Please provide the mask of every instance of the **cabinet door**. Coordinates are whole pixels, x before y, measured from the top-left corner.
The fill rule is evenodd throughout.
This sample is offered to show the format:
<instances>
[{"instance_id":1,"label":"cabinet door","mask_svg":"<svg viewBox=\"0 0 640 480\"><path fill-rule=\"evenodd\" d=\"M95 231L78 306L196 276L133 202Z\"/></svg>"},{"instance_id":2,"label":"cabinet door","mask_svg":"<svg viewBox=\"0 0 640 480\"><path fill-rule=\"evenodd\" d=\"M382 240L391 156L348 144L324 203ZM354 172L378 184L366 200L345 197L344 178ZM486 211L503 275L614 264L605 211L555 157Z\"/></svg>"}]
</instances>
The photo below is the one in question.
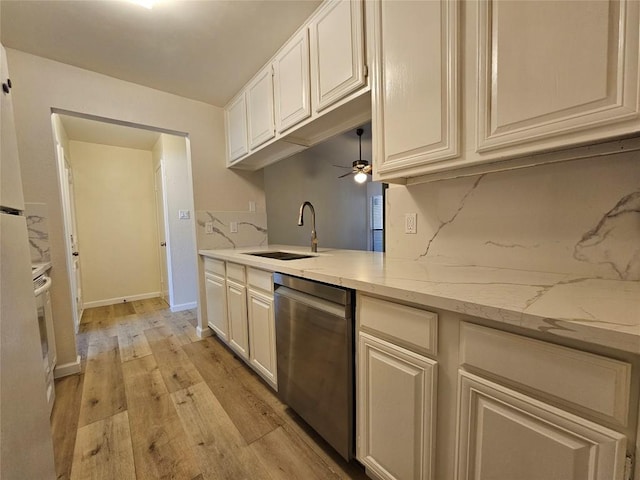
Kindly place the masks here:
<instances>
[{"instance_id":1,"label":"cabinet door","mask_svg":"<svg viewBox=\"0 0 640 480\"><path fill-rule=\"evenodd\" d=\"M249 358L249 347L248 340L247 317L246 287L227 280L227 299L229 327L229 346L239 355L246 360Z\"/></svg>"},{"instance_id":2,"label":"cabinet door","mask_svg":"<svg viewBox=\"0 0 640 480\"><path fill-rule=\"evenodd\" d=\"M252 150L275 136L274 119L274 106L273 75L271 65L268 65L247 87L247 100L250 147Z\"/></svg>"},{"instance_id":3,"label":"cabinet door","mask_svg":"<svg viewBox=\"0 0 640 480\"><path fill-rule=\"evenodd\" d=\"M249 362L263 378L277 390L277 383L275 330L274 303L273 298L250 289L248 290L248 310L249 330L250 352Z\"/></svg>"},{"instance_id":4,"label":"cabinet door","mask_svg":"<svg viewBox=\"0 0 640 480\"><path fill-rule=\"evenodd\" d=\"M205 281L207 308L208 325L213 329L219 338L228 343L228 327L227 308L225 278L207 273L205 275Z\"/></svg>"},{"instance_id":5,"label":"cabinet door","mask_svg":"<svg viewBox=\"0 0 640 480\"><path fill-rule=\"evenodd\" d=\"M243 92L227 107L225 113L227 133L227 142L228 164L248 153L247 124L247 118L245 94Z\"/></svg>"},{"instance_id":6,"label":"cabinet door","mask_svg":"<svg viewBox=\"0 0 640 480\"><path fill-rule=\"evenodd\" d=\"M374 85L374 120L377 166L374 170L382 175L386 172L396 172L440 161L458 156L460 131L458 63L458 2L442 0L425 2L377 2L374 15L375 56L378 62Z\"/></svg>"},{"instance_id":7,"label":"cabinet door","mask_svg":"<svg viewBox=\"0 0 640 480\"><path fill-rule=\"evenodd\" d=\"M333 0L326 2L324 7L316 16L310 25L312 38L311 68L314 93L314 110L318 112L338 101L359 88L365 84L363 16L363 5L361 0Z\"/></svg>"},{"instance_id":8,"label":"cabinet door","mask_svg":"<svg viewBox=\"0 0 640 480\"><path fill-rule=\"evenodd\" d=\"M461 370L459 376L457 480L549 480L553 479L572 480L622 480L624 471L626 438L621 434Z\"/></svg>"},{"instance_id":9,"label":"cabinet door","mask_svg":"<svg viewBox=\"0 0 640 480\"><path fill-rule=\"evenodd\" d=\"M16 135L14 120L12 98L12 91L9 87L9 74L5 48L0 44L0 82L9 92L0 91L0 149L2 157L0 168L0 205L18 210L24 210L24 204Z\"/></svg>"},{"instance_id":10,"label":"cabinet door","mask_svg":"<svg viewBox=\"0 0 640 480\"><path fill-rule=\"evenodd\" d=\"M423 480L432 478L433 441L435 432L435 406L436 362L361 332L359 336L358 399L358 459L382 479L416 479Z\"/></svg>"},{"instance_id":11,"label":"cabinet door","mask_svg":"<svg viewBox=\"0 0 640 480\"><path fill-rule=\"evenodd\" d=\"M293 38L289 42L275 58L274 63L275 109L277 131L281 132L309 117L311 113L310 102L309 49L308 30L306 28Z\"/></svg>"},{"instance_id":12,"label":"cabinet door","mask_svg":"<svg viewBox=\"0 0 640 480\"><path fill-rule=\"evenodd\" d=\"M608 0L568 2L509 2L490 0L478 3L478 77L479 81L477 131L478 151L483 152L499 149L505 154L525 153L577 143L591 142L625 132L615 130L617 123L633 119L637 131L639 110L638 93L638 40L639 34L638 1Z\"/></svg>"}]
</instances>

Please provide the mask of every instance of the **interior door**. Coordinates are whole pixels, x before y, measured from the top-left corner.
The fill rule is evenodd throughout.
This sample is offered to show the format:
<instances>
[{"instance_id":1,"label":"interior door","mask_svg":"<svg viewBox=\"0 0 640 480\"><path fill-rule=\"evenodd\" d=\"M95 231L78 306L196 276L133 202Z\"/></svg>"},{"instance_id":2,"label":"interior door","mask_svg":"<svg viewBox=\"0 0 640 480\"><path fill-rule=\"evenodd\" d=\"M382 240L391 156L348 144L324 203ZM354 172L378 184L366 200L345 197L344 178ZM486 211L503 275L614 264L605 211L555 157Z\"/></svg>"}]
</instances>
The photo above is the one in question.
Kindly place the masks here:
<instances>
[{"instance_id":1,"label":"interior door","mask_svg":"<svg viewBox=\"0 0 640 480\"><path fill-rule=\"evenodd\" d=\"M77 225L75 218L75 211L73 199L73 179L70 166L63 147L59 143L56 150L59 169L59 174L61 190L65 234L66 240L67 262L70 275L70 288L72 293L74 306L73 313L74 326L77 334L83 310L82 294L81 287L81 273L78 244Z\"/></svg>"},{"instance_id":2,"label":"interior door","mask_svg":"<svg viewBox=\"0 0 640 480\"><path fill-rule=\"evenodd\" d=\"M75 304L78 321L82 318L82 314L84 309L83 304L81 272L81 265L79 251L79 245L77 223L75 204L75 198L73 178L73 173L65 154L64 158L66 178L68 189L68 204L70 224L70 234L69 239L72 255L71 261L73 270L72 275L75 280L75 287L73 291L75 292Z\"/></svg>"},{"instance_id":3,"label":"interior door","mask_svg":"<svg viewBox=\"0 0 640 480\"><path fill-rule=\"evenodd\" d=\"M156 213L159 247L160 277L161 297L169 304L168 284L167 280L168 276L167 257L166 238L164 196L162 165L160 164L155 171L155 178Z\"/></svg>"}]
</instances>

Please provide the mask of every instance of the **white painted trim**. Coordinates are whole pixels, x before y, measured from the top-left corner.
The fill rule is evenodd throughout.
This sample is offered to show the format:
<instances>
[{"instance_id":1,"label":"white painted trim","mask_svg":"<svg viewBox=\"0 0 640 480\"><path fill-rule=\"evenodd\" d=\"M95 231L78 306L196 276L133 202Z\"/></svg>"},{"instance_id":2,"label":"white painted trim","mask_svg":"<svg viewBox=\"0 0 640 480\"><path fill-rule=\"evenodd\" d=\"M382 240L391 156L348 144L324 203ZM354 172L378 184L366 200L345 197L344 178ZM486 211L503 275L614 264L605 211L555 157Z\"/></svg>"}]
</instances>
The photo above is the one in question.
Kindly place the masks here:
<instances>
[{"instance_id":1,"label":"white painted trim","mask_svg":"<svg viewBox=\"0 0 640 480\"><path fill-rule=\"evenodd\" d=\"M197 336L200 338L205 338L213 335L211 328L207 327L204 328L204 329L199 326L196 329Z\"/></svg>"},{"instance_id":2,"label":"white painted trim","mask_svg":"<svg viewBox=\"0 0 640 480\"><path fill-rule=\"evenodd\" d=\"M75 360L76 361L56 366L54 370L54 378L60 378L82 372L81 371L81 357L79 354Z\"/></svg>"},{"instance_id":3,"label":"white painted trim","mask_svg":"<svg viewBox=\"0 0 640 480\"><path fill-rule=\"evenodd\" d=\"M196 302L198 301L193 301L195 302L192 302L176 305L171 306L170 309L172 313L179 312L185 310L197 308L198 303Z\"/></svg>"},{"instance_id":4,"label":"white painted trim","mask_svg":"<svg viewBox=\"0 0 640 480\"><path fill-rule=\"evenodd\" d=\"M104 306L133 301L161 297L161 292L158 291L129 296L112 298L89 302L84 302L84 308L90 308Z\"/></svg>"}]
</instances>

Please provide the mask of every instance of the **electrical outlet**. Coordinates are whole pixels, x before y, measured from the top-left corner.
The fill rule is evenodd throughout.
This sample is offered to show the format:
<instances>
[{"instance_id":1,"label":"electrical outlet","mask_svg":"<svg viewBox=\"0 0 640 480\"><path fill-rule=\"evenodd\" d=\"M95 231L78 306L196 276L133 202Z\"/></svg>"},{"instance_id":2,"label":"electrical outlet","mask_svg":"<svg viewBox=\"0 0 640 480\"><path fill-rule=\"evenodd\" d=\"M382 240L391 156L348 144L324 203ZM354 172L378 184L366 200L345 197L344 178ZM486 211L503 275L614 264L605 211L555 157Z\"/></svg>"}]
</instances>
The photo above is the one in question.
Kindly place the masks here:
<instances>
[{"instance_id":1,"label":"electrical outlet","mask_svg":"<svg viewBox=\"0 0 640 480\"><path fill-rule=\"evenodd\" d=\"M213 222L211 221L205 223L205 234L213 234L214 232L213 226Z\"/></svg>"},{"instance_id":2,"label":"electrical outlet","mask_svg":"<svg viewBox=\"0 0 640 480\"><path fill-rule=\"evenodd\" d=\"M256 212L256 202L254 201L249 201L249 212Z\"/></svg>"},{"instance_id":3,"label":"electrical outlet","mask_svg":"<svg viewBox=\"0 0 640 480\"><path fill-rule=\"evenodd\" d=\"M190 211L188 210L179 210L178 213L179 214L178 218L182 220L191 218L190 217Z\"/></svg>"},{"instance_id":4,"label":"electrical outlet","mask_svg":"<svg viewBox=\"0 0 640 480\"><path fill-rule=\"evenodd\" d=\"M406 213L405 216L405 234L416 234L417 232L417 214L415 213Z\"/></svg>"},{"instance_id":5,"label":"electrical outlet","mask_svg":"<svg viewBox=\"0 0 640 480\"><path fill-rule=\"evenodd\" d=\"M236 221L231 221L230 224L230 232L233 233L237 233L238 231L238 222Z\"/></svg>"}]
</instances>

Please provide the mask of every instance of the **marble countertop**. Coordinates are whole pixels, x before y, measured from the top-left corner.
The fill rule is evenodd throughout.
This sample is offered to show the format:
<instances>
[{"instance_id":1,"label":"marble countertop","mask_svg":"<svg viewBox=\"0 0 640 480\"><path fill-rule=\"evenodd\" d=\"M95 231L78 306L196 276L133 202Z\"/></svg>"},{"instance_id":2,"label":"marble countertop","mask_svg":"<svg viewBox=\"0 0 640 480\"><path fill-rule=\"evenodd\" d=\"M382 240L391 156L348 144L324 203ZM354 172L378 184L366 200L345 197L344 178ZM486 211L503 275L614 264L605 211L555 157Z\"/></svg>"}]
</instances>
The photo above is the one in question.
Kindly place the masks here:
<instances>
[{"instance_id":1,"label":"marble countertop","mask_svg":"<svg viewBox=\"0 0 640 480\"><path fill-rule=\"evenodd\" d=\"M310 254L308 247L271 245L267 246L226 250L199 250L202 255L337 285L429 307L453 311L516 326L617 349L640 355L640 282L578 277L574 275L517 270L469 265L440 264L414 260L388 258L385 254L372 252L330 249L322 249L312 258L288 261L277 260L249 255L245 253L280 250Z\"/></svg>"}]
</instances>

